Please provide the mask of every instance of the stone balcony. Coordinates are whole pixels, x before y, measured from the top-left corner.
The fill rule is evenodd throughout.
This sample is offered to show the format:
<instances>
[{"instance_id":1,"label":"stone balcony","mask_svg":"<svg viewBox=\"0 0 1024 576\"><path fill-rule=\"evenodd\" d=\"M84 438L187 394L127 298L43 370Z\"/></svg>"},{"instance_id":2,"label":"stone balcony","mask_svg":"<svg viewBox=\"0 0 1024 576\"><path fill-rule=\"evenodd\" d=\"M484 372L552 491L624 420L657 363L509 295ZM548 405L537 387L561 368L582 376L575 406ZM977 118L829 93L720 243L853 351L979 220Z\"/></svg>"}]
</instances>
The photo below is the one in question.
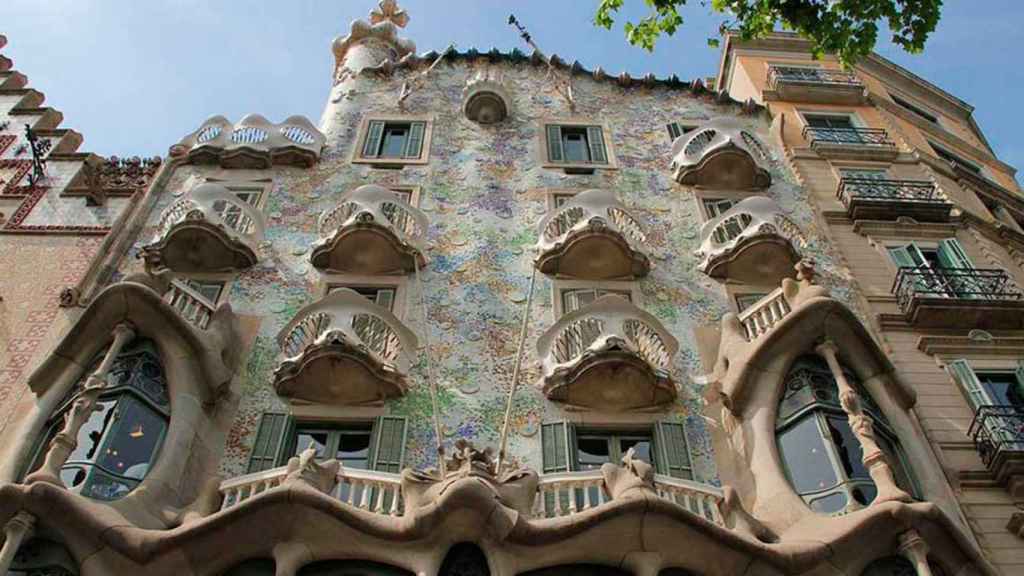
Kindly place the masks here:
<instances>
[{"instance_id":1,"label":"stone balcony","mask_svg":"<svg viewBox=\"0 0 1024 576\"><path fill-rule=\"evenodd\" d=\"M904 319L913 326L931 328L1024 329L1024 293L1004 269L902 267L897 275L892 290Z\"/></svg>"},{"instance_id":2,"label":"stone balcony","mask_svg":"<svg viewBox=\"0 0 1024 576\"><path fill-rule=\"evenodd\" d=\"M769 90L765 92L765 99L807 103L845 104L850 105L863 104L866 99L866 91L864 85L854 73L841 70L785 66L771 66L768 75Z\"/></svg>"},{"instance_id":3,"label":"stone balcony","mask_svg":"<svg viewBox=\"0 0 1024 576\"><path fill-rule=\"evenodd\" d=\"M183 197L170 205L163 213L158 225L159 232L153 243L143 248L143 255L147 262L157 268L163 267L182 273L239 271L250 267L257 262L257 249L264 236L264 220L261 212L220 184L208 183L194 188Z\"/></svg>"},{"instance_id":4,"label":"stone balcony","mask_svg":"<svg viewBox=\"0 0 1024 576\"><path fill-rule=\"evenodd\" d=\"M595 280L622 278L635 278L647 275L650 269L650 260L641 250L648 241L638 222L611 191L592 189L579 193L564 205L547 214L539 224L538 256L534 264L542 273L564 277Z\"/></svg>"},{"instance_id":5,"label":"stone balcony","mask_svg":"<svg viewBox=\"0 0 1024 576\"><path fill-rule=\"evenodd\" d=\"M171 155L177 157L185 156L190 162L200 164L218 164L226 168L247 168L264 169L274 165L309 167L318 162L326 137L304 116L292 116L280 124L274 124L258 114L249 114L234 125L223 116L212 116L196 131L188 135L171 148Z\"/></svg>"},{"instance_id":6,"label":"stone balcony","mask_svg":"<svg viewBox=\"0 0 1024 576\"><path fill-rule=\"evenodd\" d=\"M785 215L774 201L762 196L754 196L740 202L717 217L705 223L701 230L701 246L696 254L700 260L699 268L706 274L718 280L729 280L762 284L778 282L781 278L793 276L793 267L800 258L796 245L802 241L802 235L797 226Z\"/></svg>"},{"instance_id":7,"label":"stone balcony","mask_svg":"<svg viewBox=\"0 0 1024 576\"><path fill-rule=\"evenodd\" d=\"M947 222L953 205L939 194L935 184L929 181L852 178L842 178L837 189L837 197L846 207L848 216L855 220L893 220L900 217L909 217L919 222Z\"/></svg>"},{"instance_id":8,"label":"stone balcony","mask_svg":"<svg viewBox=\"0 0 1024 576\"><path fill-rule=\"evenodd\" d=\"M983 462L999 485L1005 487L1014 498L1024 497L1024 412L1020 407L1007 405L1000 406L987 405L978 407L969 430L969 434Z\"/></svg>"},{"instance_id":9,"label":"stone balcony","mask_svg":"<svg viewBox=\"0 0 1024 576\"><path fill-rule=\"evenodd\" d=\"M313 245L311 260L314 267L323 270L363 274L391 274L412 272L417 266L423 267L426 262L422 245L428 226L427 217L419 210L404 202L392 191L378 185L363 185L344 195L336 207L326 211L320 216L319 227L320 239Z\"/></svg>"},{"instance_id":10,"label":"stone balcony","mask_svg":"<svg viewBox=\"0 0 1024 576\"><path fill-rule=\"evenodd\" d=\"M537 350L543 365L543 391L549 399L575 406L604 411L623 411L651 409L673 402L677 393L672 377L672 359L678 348L677 342L655 317L616 295L607 295L578 310L565 314L541 336L537 343Z\"/></svg>"},{"instance_id":11,"label":"stone balcony","mask_svg":"<svg viewBox=\"0 0 1024 576\"><path fill-rule=\"evenodd\" d=\"M673 144L673 156L672 167L674 179L680 184L719 189L764 189L771 185L771 174L762 166L771 159L767 147L733 118L717 118L677 138Z\"/></svg>"},{"instance_id":12,"label":"stone balcony","mask_svg":"<svg viewBox=\"0 0 1024 576\"><path fill-rule=\"evenodd\" d=\"M828 158L862 160L874 160L885 161L894 159L898 154L897 146L884 129L866 128L829 128L806 126L803 130L803 137L811 148L822 156Z\"/></svg>"},{"instance_id":13,"label":"stone balcony","mask_svg":"<svg viewBox=\"0 0 1024 576\"><path fill-rule=\"evenodd\" d=\"M301 309L277 336L284 356L274 373L274 388L280 396L288 399L334 405L366 405L405 395L407 374L418 347L416 336L391 312L374 304L353 290L340 289L331 292L318 301Z\"/></svg>"}]
</instances>

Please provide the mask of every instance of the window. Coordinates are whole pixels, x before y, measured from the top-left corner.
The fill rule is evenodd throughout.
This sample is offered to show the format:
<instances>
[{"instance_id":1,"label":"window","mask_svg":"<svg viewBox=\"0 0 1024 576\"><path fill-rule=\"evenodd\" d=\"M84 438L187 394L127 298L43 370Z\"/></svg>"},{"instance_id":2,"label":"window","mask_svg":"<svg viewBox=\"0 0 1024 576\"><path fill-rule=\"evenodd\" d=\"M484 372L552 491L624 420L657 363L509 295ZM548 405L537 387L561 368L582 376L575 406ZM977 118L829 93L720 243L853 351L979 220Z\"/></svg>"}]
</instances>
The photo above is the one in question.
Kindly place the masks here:
<instances>
[{"instance_id":1,"label":"window","mask_svg":"<svg viewBox=\"0 0 1024 576\"><path fill-rule=\"evenodd\" d=\"M162 365L156 347L150 340L137 338L116 357L108 375L108 383L98 400L96 409L79 431L76 448L67 459L61 470L61 479L69 489L90 498L108 501L117 500L130 492L144 479L160 448L168 425L170 404ZM41 446L33 469L41 465L50 442L63 427L65 415L72 409L75 396L86 382L84 377L70 392L49 422L48 441ZM86 373L86 377L93 372L104 356L101 352Z\"/></svg>"},{"instance_id":2,"label":"window","mask_svg":"<svg viewBox=\"0 0 1024 576\"><path fill-rule=\"evenodd\" d=\"M735 299L737 310L741 313L755 304L765 297L768 293L746 293L744 294L739 294L735 295Z\"/></svg>"},{"instance_id":3,"label":"window","mask_svg":"<svg viewBox=\"0 0 1024 576\"><path fill-rule=\"evenodd\" d=\"M648 462L653 462L652 453L653 440L649 431L637 433L581 432L576 433L576 461L574 469L579 470L599 469L603 463L619 463L631 447L634 451L634 456Z\"/></svg>"},{"instance_id":4,"label":"window","mask_svg":"<svg viewBox=\"0 0 1024 576\"><path fill-rule=\"evenodd\" d=\"M703 198L701 201L706 215L709 220L720 216L734 206L737 202L731 199L711 198Z\"/></svg>"},{"instance_id":5,"label":"window","mask_svg":"<svg viewBox=\"0 0 1024 576\"><path fill-rule=\"evenodd\" d=\"M834 130L852 130L856 128L850 116L824 115L805 115L806 124L814 128L818 128Z\"/></svg>"},{"instance_id":6,"label":"window","mask_svg":"<svg viewBox=\"0 0 1024 576\"><path fill-rule=\"evenodd\" d=\"M388 189L395 193L402 202L408 205L414 205L414 187L398 186L389 186Z\"/></svg>"},{"instance_id":7,"label":"window","mask_svg":"<svg viewBox=\"0 0 1024 576\"><path fill-rule=\"evenodd\" d=\"M546 423L542 425L542 456L544 473L597 469L604 463L620 464L622 458L631 447L634 451L634 456L654 465L657 473L688 479L693 479L692 468L684 423L672 421L661 421L644 428L628 430L612 430L578 429L576 425L566 422Z\"/></svg>"},{"instance_id":8,"label":"window","mask_svg":"<svg viewBox=\"0 0 1024 576\"><path fill-rule=\"evenodd\" d=\"M191 279L186 279L184 282L186 286L204 298L210 305L215 306L219 300L225 285L224 281L206 281Z\"/></svg>"},{"instance_id":9,"label":"window","mask_svg":"<svg viewBox=\"0 0 1024 576\"><path fill-rule=\"evenodd\" d=\"M551 164L566 165L582 165L586 166L599 165L609 166L609 156L603 128L598 125L567 125L547 124L545 128L547 152L547 159Z\"/></svg>"},{"instance_id":10,"label":"window","mask_svg":"<svg viewBox=\"0 0 1024 576\"><path fill-rule=\"evenodd\" d=\"M278 413L264 413L261 418L250 457L248 471L253 472L265 470L286 464L289 459L312 446L316 451L317 459L338 459L344 467L376 470L398 473L403 465L406 427L406 418L395 416L382 416L371 422L355 423L342 423L311 421L296 421L286 414Z\"/></svg>"},{"instance_id":11,"label":"window","mask_svg":"<svg viewBox=\"0 0 1024 576\"><path fill-rule=\"evenodd\" d=\"M934 143L929 141L929 144L935 152L937 156L955 166L959 166L979 175L982 175L983 169L979 165L960 156Z\"/></svg>"},{"instance_id":12,"label":"window","mask_svg":"<svg viewBox=\"0 0 1024 576\"><path fill-rule=\"evenodd\" d=\"M355 286L340 284L328 285L328 293L345 288L352 290L379 306L389 311L394 311L394 304L397 291L397 288L393 286Z\"/></svg>"},{"instance_id":13,"label":"window","mask_svg":"<svg viewBox=\"0 0 1024 576\"><path fill-rule=\"evenodd\" d=\"M362 138L357 148L359 152L353 161L376 162L388 164L419 163L425 162L429 147L430 131L427 120L409 120L371 119L365 122Z\"/></svg>"},{"instance_id":14,"label":"window","mask_svg":"<svg viewBox=\"0 0 1024 576\"><path fill-rule=\"evenodd\" d=\"M214 211L222 218L225 225L232 229L245 233L249 231L252 224L250 217L246 215L241 206L223 201L219 200L214 203ZM230 190L244 202L250 206L257 207L262 194L262 188L250 189L239 189L231 188Z\"/></svg>"},{"instance_id":15,"label":"window","mask_svg":"<svg viewBox=\"0 0 1024 576\"><path fill-rule=\"evenodd\" d=\"M887 249L893 261L900 270L912 270L915 291L932 296L959 297L968 298L978 296L979 288L970 274L956 273L952 271L968 271L974 268L971 262L957 240L951 238L939 242L936 247L923 246L913 243L902 246L891 246Z\"/></svg>"},{"instance_id":16,"label":"window","mask_svg":"<svg viewBox=\"0 0 1024 576\"><path fill-rule=\"evenodd\" d=\"M949 363L949 368L955 380L960 384L970 403L975 410L982 406L1010 406L1020 413L1024 413L1024 363L1019 364L1016 369L998 370L974 370L966 359L958 359Z\"/></svg>"},{"instance_id":17,"label":"window","mask_svg":"<svg viewBox=\"0 0 1024 576\"><path fill-rule=\"evenodd\" d=\"M65 546L57 542L40 538L33 538L21 544L11 561L9 570L3 573L7 576L74 576L78 574L77 564Z\"/></svg>"},{"instance_id":18,"label":"window","mask_svg":"<svg viewBox=\"0 0 1024 576\"><path fill-rule=\"evenodd\" d=\"M370 459L371 431L370 425L360 426L337 427L313 424L297 424L292 439L293 445L289 451L291 455L298 455L310 447L314 448L316 452L316 458L320 460L337 459L344 468L369 469Z\"/></svg>"},{"instance_id":19,"label":"window","mask_svg":"<svg viewBox=\"0 0 1024 576\"><path fill-rule=\"evenodd\" d=\"M938 124L939 120L938 117L920 107L890 93L890 96L895 103L901 107L926 120L932 123Z\"/></svg>"},{"instance_id":20,"label":"window","mask_svg":"<svg viewBox=\"0 0 1024 576\"><path fill-rule=\"evenodd\" d=\"M575 197L575 194L567 193L553 193L552 198L555 209L560 208L570 201Z\"/></svg>"},{"instance_id":21,"label":"window","mask_svg":"<svg viewBox=\"0 0 1024 576\"><path fill-rule=\"evenodd\" d=\"M620 296L626 299L627 301L632 302L632 293L628 290L593 288L572 288L570 289L563 289L560 294L563 314L573 312L586 306L606 295L612 294Z\"/></svg>"},{"instance_id":22,"label":"window","mask_svg":"<svg viewBox=\"0 0 1024 576\"><path fill-rule=\"evenodd\" d=\"M682 135L694 130L697 126L689 125L682 125L676 122L672 122L666 125L670 138L673 142Z\"/></svg>"},{"instance_id":23,"label":"window","mask_svg":"<svg viewBox=\"0 0 1024 576\"><path fill-rule=\"evenodd\" d=\"M878 492L862 460L862 448L840 403L838 387L829 368L823 359L815 355L807 355L797 359L786 376L784 391L779 403L776 424L776 436L780 457L792 486L814 511L824 514L842 513L871 503ZM847 372L846 377L858 392L864 409L873 420L876 441L889 458L897 484L909 493L915 492L898 440L885 417L866 392L860 388L852 373Z\"/></svg>"}]
</instances>

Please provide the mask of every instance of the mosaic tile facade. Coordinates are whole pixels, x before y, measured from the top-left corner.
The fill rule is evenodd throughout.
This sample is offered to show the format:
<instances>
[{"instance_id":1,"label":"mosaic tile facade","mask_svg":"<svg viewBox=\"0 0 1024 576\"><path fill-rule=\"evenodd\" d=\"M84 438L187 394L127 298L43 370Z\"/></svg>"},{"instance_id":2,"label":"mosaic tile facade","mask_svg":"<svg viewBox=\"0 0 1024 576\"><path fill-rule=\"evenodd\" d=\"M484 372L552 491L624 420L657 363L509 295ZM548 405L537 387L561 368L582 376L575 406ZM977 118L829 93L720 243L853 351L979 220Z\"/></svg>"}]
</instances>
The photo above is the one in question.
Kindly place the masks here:
<instances>
[{"instance_id":1,"label":"mosaic tile facade","mask_svg":"<svg viewBox=\"0 0 1024 576\"><path fill-rule=\"evenodd\" d=\"M674 183L669 169L671 141L664 125L677 120L695 124L722 115L736 116L765 142L770 142L767 118L680 88L624 88L609 80L575 79L577 111L571 112L545 79L546 69L530 64L496 64L460 58L437 68L406 101L403 112L394 104L409 71L382 78L364 75L348 85L355 93L328 104L322 124L329 139L321 161L314 168L216 174L217 178L244 180L271 177L273 186L262 208L269 224L259 264L232 280L227 298L237 314L258 319L259 328L239 379L241 400L221 469L226 476L243 474L261 412L287 410L270 385L280 352L275 337L300 308L323 295L324 276L310 265L309 248L317 239L317 218L344 193L363 184L420 186L419 206L430 217L426 269L421 272L428 316L430 352L437 378L446 446L463 437L481 445L496 445L512 373L518 333L531 278L537 224L548 210L547 190L613 189L645 226L655 270L639 282L643 308L655 315L682 344L672 366L683 392L666 417L685 421L699 481L717 481L696 378L704 373L694 345L693 328L716 324L729 307L721 286L696 270L701 216L692 190ZM539 423L565 418L562 408L546 400L539 390L540 364L534 344L554 320L551 280L539 274L529 327L521 387L515 402L510 452L518 463L540 469ZM349 162L362 118L372 115L429 115L434 125L428 164L387 171ZM583 117L607 124L620 168L573 176L539 166L539 119ZM781 151L773 150L771 196L803 231L807 243L799 249L817 262L823 281L846 301L843 279L814 224L806 198L779 161ZM387 412L410 417L406 463L416 467L435 465L434 440L425 365L421 354L407 397L388 403ZM464 82L488 66L498 66L514 99L515 116L496 126L476 125L461 114ZM133 251L152 241L162 209L212 174L213 169L191 166L177 169ZM420 296L411 277L406 290L405 323L424 341ZM141 270L141 265L127 254L123 273Z\"/></svg>"}]
</instances>

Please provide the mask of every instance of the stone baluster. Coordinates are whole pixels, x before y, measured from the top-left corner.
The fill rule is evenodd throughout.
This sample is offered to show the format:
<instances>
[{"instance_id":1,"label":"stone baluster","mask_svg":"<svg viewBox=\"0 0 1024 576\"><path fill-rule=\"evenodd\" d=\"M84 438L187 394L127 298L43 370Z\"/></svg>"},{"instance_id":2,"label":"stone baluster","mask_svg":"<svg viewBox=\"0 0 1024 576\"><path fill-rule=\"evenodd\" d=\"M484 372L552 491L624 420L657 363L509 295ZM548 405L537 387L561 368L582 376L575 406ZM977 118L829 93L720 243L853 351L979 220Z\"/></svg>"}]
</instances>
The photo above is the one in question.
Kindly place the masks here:
<instances>
[{"instance_id":1,"label":"stone baluster","mask_svg":"<svg viewBox=\"0 0 1024 576\"><path fill-rule=\"evenodd\" d=\"M4 532L5 540L1 549L0 547L0 574L7 574L18 550L26 538L30 537L33 532L36 520L34 516L26 511L22 510L10 519L4 527Z\"/></svg>"},{"instance_id":2,"label":"stone baluster","mask_svg":"<svg viewBox=\"0 0 1024 576\"><path fill-rule=\"evenodd\" d=\"M95 372L88 377L85 385L74 401L70 410L66 413L63 428L52 440L41 467L26 478L25 483L44 482L63 487L64 485L60 477L60 471L70 455L76 448L79 431L95 410L100 395L106 387L108 374L114 361L123 349L135 337L135 328L128 322L115 325L113 332L113 342Z\"/></svg>"},{"instance_id":3,"label":"stone baluster","mask_svg":"<svg viewBox=\"0 0 1024 576\"><path fill-rule=\"evenodd\" d=\"M825 359L837 384L841 404L848 417L851 428L862 447L862 460L876 486L877 494L874 503L890 501L901 501L908 502L912 500L908 494L897 486L892 469L885 454L875 441L873 422L870 416L864 412L860 396L847 380L838 361L836 344L830 340L826 340L816 348L816 352Z\"/></svg>"},{"instance_id":4,"label":"stone baluster","mask_svg":"<svg viewBox=\"0 0 1024 576\"><path fill-rule=\"evenodd\" d=\"M927 544L916 530L912 529L899 535L899 545L896 551L913 564L915 568L917 576L933 576L927 558L929 548Z\"/></svg>"}]
</instances>

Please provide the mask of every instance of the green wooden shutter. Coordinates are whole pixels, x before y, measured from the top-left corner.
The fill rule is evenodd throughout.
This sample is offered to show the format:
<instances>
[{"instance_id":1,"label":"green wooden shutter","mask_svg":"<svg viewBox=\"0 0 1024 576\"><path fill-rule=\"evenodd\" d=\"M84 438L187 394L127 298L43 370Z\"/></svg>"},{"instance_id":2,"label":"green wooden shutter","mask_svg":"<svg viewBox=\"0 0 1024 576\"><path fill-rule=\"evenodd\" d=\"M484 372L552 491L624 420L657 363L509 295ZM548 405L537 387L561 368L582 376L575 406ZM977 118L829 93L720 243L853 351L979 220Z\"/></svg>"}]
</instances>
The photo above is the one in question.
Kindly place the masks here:
<instances>
[{"instance_id":1,"label":"green wooden shutter","mask_svg":"<svg viewBox=\"0 0 1024 576\"><path fill-rule=\"evenodd\" d=\"M420 158L421 156L426 124L425 122L412 122L410 125L409 135L406 141L406 145L403 157L408 158Z\"/></svg>"},{"instance_id":2,"label":"green wooden shutter","mask_svg":"<svg viewBox=\"0 0 1024 576\"><path fill-rule=\"evenodd\" d=\"M912 244L908 245L888 248L889 253L896 266L901 268L905 267L912 268L916 268L925 262L920 255L916 246Z\"/></svg>"},{"instance_id":3,"label":"green wooden shutter","mask_svg":"<svg viewBox=\"0 0 1024 576\"><path fill-rule=\"evenodd\" d=\"M401 416L381 416L376 419L372 433L373 445L371 449L371 469L381 471L395 473L400 473L404 462L404 454L406 442L406 418Z\"/></svg>"},{"instance_id":4,"label":"green wooden shutter","mask_svg":"<svg viewBox=\"0 0 1024 576\"><path fill-rule=\"evenodd\" d=\"M672 122L668 124L667 123L666 127L669 133L671 141L674 141L683 134L683 130L677 122Z\"/></svg>"},{"instance_id":5,"label":"green wooden shutter","mask_svg":"<svg viewBox=\"0 0 1024 576\"><path fill-rule=\"evenodd\" d=\"M564 421L560 422L542 424L542 449L543 473L562 472L572 470L576 468L574 453L575 437L571 424Z\"/></svg>"},{"instance_id":6,"label":"green wooden shutter","mask_svg":"<svg viewBox=\"0 0 1024 576\"><path fill-rule=\"evenodd\" d=\"M282 413L264 413L261 417L252 452L249 460L248 473L263 471L275 467L280 456L290 422L289 415Z\"/></svg>"},{"instance_id":7,"label":"green wooden shutter","mask_svg":"<svg viewBox=\"0 0 1024 576\"><path fill-rule=\"evenodd\" d=\"M655 442L656 446L655 459L655 468L658 473L685 479L693 479L691 459L686 438L685 425L681 422L661 421L656 423L655 430Z\"/></svg>"},{"instance_id":8,"label":"green wooden shutter","mask_svg":"<svg viewBox=\"0 0 1024 576\"><path fill-rule=\"evenodd\" d=\"M548 153L549 162L563 162L564 158L562 144L562 140L561 127L557 125L546 125Z\"/></svg>"},{"instance_id":9,"label":"green wooden shutter","mask_svg":"<svg viewBox=\"0 0 1024 576\"><path fill-rule=\"evenodd\" d=\"M385 124L383 121L369 121L368 126L367 135L364 143L364 147L362 152L362 156L368 158L373 158L378 157Z\"/></svg>"},{"instance_id":10,"label":"green wooden shutter","mask_svg":"<svg viewBox=\"0 0 1024 576\"><path fill-rule=\"evenodd\" d=\"M955 238L951 238L939 241L939 246L938 255L940 263L945 267L950 268L974 268L962 247Z\"/></svg>"},{"instance_id":11,"label":"green wooden shutter","mask_svg":"<svg viewBox=\"0 0 1024 576\"><path fill-rule=\"evenodd\" d=\"M958 359L947 364L947 368L955 381L957 381L966 395L973 408L976 409L981 406L992 404L991 400L973 370L965 359Z\"/></svg>"},{"instance_id":12,"label":"green wooden shutter","mask_svg":"<svg viewBox=\"0 0 1024 576\"><path fill-rule=\"evenodd\" d=\"M587 137L590 153L591 162L598 164L607 164L607 157L603 134L603 129L599 126L587 126Z\"/></svg>"}]
</instances>

